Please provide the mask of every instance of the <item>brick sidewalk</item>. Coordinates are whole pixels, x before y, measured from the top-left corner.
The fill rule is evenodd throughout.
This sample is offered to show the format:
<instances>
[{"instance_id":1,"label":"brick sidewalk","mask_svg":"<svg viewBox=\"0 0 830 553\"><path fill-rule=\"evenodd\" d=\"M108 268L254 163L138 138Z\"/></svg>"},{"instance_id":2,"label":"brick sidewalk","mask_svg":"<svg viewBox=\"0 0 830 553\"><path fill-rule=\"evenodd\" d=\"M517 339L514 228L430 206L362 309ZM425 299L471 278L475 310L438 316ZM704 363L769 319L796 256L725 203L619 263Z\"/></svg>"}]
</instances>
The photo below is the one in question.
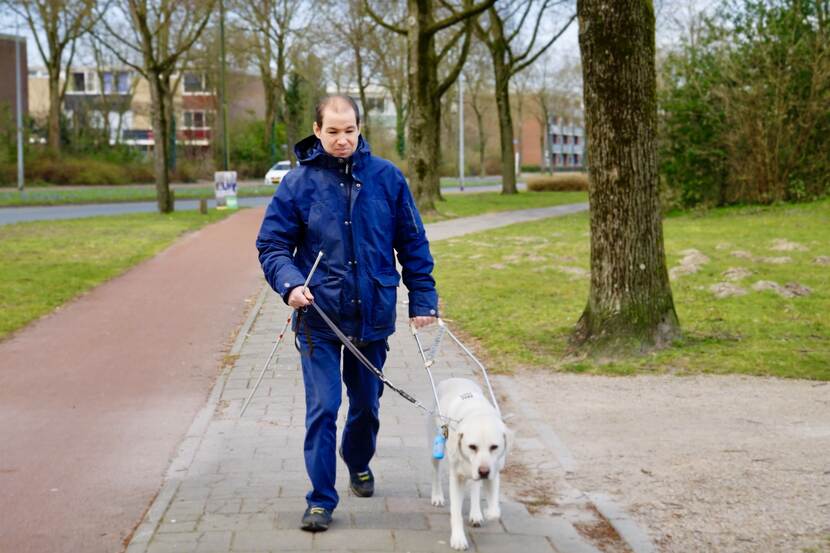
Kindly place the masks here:
<instances>
[{"instance_id":1,"label":"brick sidewalk","mask_svg":"<svg viewBox=\"0 0 830 553\"><path fill-rule=\"evenodd\" d=\"M127 553L289 551L449 551L449 507L432 507L429 500L431 467L424 414L387 388L381 402L381 422L377 454L371 465L376 475L376 495L371 498L356 498L348 490L346 467L338 457L338 490L342 496L329 531L314 535L297 529L309 486L303 462L304 396L298 356L289 333L242 419L238 414L289 311L271 291L263 292L252 316L250 330L244 328L235 348L239 358L219 377L208 405L195 421L172 464L160 492L130 542ZM502 498L502 521L488 522L481 528L466 528L473 552L572 553L597 552L581 540L571 524L560 518L532 518L521 504ZM391 380L428 405L432 393L417 350L406 326L406 306L399 302L398 331L390 339L391 352L384 370ZM475 373L472 363L447 339L434 373L437 380L453 376L473 377ZM346 401L345 396L337 429L342 430Z\"/></svg>"}]
</instances>

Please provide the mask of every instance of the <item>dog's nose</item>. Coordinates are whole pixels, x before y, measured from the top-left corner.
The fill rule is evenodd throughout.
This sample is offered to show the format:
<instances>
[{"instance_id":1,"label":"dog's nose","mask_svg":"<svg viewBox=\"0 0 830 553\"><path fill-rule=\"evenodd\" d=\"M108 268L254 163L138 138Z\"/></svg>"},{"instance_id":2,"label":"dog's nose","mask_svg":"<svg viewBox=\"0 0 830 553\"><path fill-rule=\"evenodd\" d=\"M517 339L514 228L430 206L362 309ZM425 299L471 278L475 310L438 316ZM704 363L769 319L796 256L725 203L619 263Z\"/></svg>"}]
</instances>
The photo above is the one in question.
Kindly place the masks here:
<instances>
[{"instance_id":1,"label":"dog's nose","mask_svg":"<svg viewBox=\"0 0 830 553\"><path fill-rule=\"evenodd\" d=\"M488 478L490 471L489 467L483 466L478 469L478 472L481 478Z\"/></svg>"}]
</instances>

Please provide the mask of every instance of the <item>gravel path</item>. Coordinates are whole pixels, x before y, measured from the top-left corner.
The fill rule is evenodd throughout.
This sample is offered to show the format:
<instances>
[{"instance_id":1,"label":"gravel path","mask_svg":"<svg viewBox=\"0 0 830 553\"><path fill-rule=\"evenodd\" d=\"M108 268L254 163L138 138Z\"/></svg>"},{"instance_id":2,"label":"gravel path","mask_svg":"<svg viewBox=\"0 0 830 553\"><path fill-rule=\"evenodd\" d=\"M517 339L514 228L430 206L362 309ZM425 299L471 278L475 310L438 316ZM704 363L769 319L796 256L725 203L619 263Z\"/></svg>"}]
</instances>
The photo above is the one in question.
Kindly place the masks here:
<instances>
[{"instance_id":1,"label":"gravel path","mask_svg":"<svg viewBox=\"0 0 830 553\"><path fill-rule=\"evenodd\" d=\"M568 485L588 493L607 493L649 531L660 552L822 552L830 550L830 383L731 376L645 376L625 378L567 375L524 370L514 379L521 391L559 435L574 461L566 477Z\"/></svg>"}]
</instances>

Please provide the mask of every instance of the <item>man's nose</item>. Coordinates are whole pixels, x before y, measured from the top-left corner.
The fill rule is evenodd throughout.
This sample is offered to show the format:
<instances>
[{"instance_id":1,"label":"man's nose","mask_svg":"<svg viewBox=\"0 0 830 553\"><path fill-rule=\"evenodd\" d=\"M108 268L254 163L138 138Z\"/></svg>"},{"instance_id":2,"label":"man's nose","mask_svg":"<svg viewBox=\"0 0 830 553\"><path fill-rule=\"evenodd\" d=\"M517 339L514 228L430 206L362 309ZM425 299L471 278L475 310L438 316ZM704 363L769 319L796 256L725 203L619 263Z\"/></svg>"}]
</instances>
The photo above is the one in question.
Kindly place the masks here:
<instances>
[{"instance_id":1,"label":"man's nose","mask_svg":"<svg viewBox=\"0 0 830 553\"><path fill-rule=\"evenodd\" d=\"M485 466L480 466L478 470L478 472L481 478L488 478L490 471L489 467Z\"/></svg>"}]
</instances>

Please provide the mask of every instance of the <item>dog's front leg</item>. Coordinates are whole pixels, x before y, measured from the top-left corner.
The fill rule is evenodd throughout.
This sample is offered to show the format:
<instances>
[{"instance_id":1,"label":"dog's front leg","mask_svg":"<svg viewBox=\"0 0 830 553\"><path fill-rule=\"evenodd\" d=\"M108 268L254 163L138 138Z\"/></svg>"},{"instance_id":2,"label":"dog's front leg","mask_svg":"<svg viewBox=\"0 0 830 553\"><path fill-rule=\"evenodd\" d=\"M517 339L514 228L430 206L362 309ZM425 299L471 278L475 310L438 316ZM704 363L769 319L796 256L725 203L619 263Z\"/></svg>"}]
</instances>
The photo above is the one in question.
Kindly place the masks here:
<instances>
[{"instance_id":1,"label":"dog's front leg","mask_svg":"<svg viewBox=\"0 0 830 553\"><path fill-rule=\"evenodd\" d=\"M500 510L499 495L499 482L500 476L497 471L491 478L486 481L487 506L486 515L487 520L495 520L499 519L501 514Z\"/></svg>"},{"instance_id":2,"label":"dog's front leg","mask_svg":"<svg viewBox=\"0 0 830 553\"><path fill-rule=\"evenodd\" d=\"M454 467L451 467L450 476L450 484L449 488L450 496L451 531L450 544L453 549L460 550L464 550L468 548L468 544L464 529L462 512L462 508L464 497L464 488L463 483Z\"/></svg>"},{"instance_id":3,"label":"dog's front leg","mask_svg":"<svg viewBox=\"0 0 830 553\"><path fill-rule=\"evenodd\" d=\"M481 510L481 480L470 482L470 505L469 520L471 525L475 527L480 527L484 519Z\"/></svg>"},{"instance_id":4,"label":"dog's front leg","mask_svg":"<svg viewBox=\"0 0 830 553\"><path fill-rule=\"evenodd\" d=\"M440 478L440 470L441 460L439 459L432 458L433 472L431 499L431 504L434 506L443 506L445 503L445 499Z\"/></svg>"}]
</instances>

